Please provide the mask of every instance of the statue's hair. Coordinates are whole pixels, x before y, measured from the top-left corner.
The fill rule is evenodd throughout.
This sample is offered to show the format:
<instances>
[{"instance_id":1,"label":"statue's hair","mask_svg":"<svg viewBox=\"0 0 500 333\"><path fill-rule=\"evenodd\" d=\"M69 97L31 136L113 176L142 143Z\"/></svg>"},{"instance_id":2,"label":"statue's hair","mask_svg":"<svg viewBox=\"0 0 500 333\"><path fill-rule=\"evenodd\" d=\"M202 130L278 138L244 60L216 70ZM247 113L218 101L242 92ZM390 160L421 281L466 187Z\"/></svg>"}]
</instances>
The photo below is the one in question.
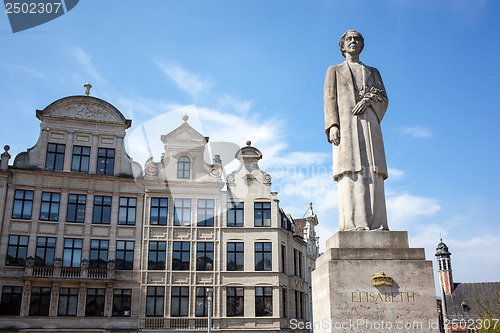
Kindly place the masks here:
<instances>
[{"instance_id":1,"label":"statue's hair","mask_svg":"<svg viewBox=\"0 0 500 333\"><path fill-rule=\"evenodd\" d=\"M362 35L358 32L354 30L349 30L345 32L340 39L339 43L340 51L344 57L345 59L345 53L344 44L347 33L352 32L353 32L359 35L361 39L362 45L361 44L361 49L360 53L364 48L364 39Z\"/></svg>"}]
</instances>

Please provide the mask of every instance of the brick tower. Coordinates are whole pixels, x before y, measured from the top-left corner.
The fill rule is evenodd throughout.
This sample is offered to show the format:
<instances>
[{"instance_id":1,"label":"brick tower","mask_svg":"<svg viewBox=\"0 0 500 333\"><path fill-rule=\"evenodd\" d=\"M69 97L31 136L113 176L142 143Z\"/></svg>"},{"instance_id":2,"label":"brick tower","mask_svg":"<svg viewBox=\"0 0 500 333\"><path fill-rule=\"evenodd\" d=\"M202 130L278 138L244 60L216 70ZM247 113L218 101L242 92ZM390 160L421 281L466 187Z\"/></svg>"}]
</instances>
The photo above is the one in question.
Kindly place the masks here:
<instances>
[{"instance_id":1,"label":"brick tower","mask_svg":"<svg viewBox=\"0 0 500 333\"><path fill-rule=\"evenodd\" d=\"M453 290L453 282L451 264L451 254L448 250L448 248L446 244L442 242L442 238L441 241L438 245L436 249L436 254L438 265L439 278L442 291L446 294L450 294Z\"/></svg>"}]
</instances>

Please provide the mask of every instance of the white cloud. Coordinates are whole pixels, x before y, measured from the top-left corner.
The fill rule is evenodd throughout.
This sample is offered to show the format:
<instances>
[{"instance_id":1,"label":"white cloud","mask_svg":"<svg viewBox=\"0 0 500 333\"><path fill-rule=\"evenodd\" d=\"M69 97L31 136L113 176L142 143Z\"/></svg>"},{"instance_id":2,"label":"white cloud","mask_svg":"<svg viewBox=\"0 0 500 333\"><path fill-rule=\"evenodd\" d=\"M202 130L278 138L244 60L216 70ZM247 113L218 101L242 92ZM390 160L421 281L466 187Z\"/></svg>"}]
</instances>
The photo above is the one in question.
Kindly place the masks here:
<instances>
[{"instance_id":1,"label":"white cloud","mask_svg":"<svg viewBox=\"0 0 500 333\"><path fill-rule=\"evenodd\" d=\"M404 171L398 169L392 168L388 168L388 170L389 178L392 180L398 180L402 179L404 175Z\"/></svg>"},{"instance_id":2,"label":"white cloud","mask_svg":"<svg viewBox=\"0 0 500 333\"><path fill-rule=\"evenodd\" d=\"M419 126L414 126L412 127L402 127L398 128L398 131L404 134L406 134L414 137L415 138L430 138L432 137L432 133L429 129Z\"/></svg>"},{"instance_id":3,"label":"white cloud","mask_svg":"<svg viewBox=\"0 0 500 333\"><path fill-rule=\"evenodd\" d=\"M46 78L47 76L46 74L41 71L37 70L27 66L21 65L15 65L3 64L2 67L10 68L15 70L19 70L29 74L34 77L37 78Z\"/></svg>"},{"instance_id":4,"label":"white cloud","mask_svg":"<svg viewBox=\"0 0 500 333\"><path fill-rule=\"evenodd\" d=\"M77 46L69 47L69 54L74 57L74 58L83 68L90 76L87 81L91 81L93 80L102 85L105 81L101 74L100 75L92 62L92 55L91 55L84 51L81 47Z\"/></svg>"},{"instance_id":5,"label":"white cloud","mask_svg":"<svg viewBox=\"0 0 500 333\"><path fill-rule=\"evenodd\" d=\"M208 78L203 78L196 74L185 70L177 65L168 65L158 60L154 60L157 66L168 76L182 89L195 97L200 93L209 91L215 83Z\"/></svg>"},{"instance_id":6,"label":"white cloud","mask_svg":"<svg viewBox=\"0 0 500 333\"><path fill-rule=\"evenodd\" d=\"M440 206L435 199L415 196L406 193L398 195L391 195L391 193L387 193L386 197L388 220L390 224L389 227L393 230L407 230L411 223L416 217L423 216L431 216L440 210Z\"/></svg>"}]
</instances>

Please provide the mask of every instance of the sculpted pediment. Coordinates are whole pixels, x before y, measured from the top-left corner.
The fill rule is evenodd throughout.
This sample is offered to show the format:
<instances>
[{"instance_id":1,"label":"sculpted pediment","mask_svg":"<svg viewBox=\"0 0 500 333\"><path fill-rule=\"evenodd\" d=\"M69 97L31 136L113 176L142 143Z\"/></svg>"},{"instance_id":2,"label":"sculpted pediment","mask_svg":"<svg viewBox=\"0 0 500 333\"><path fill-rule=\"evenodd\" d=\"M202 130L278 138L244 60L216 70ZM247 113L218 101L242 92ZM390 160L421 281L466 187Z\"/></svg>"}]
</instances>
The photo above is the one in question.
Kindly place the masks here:
<instances>
[{"instance_id":1,"label":"sculpted pediment","mask_svg":"<svg viewBox=\"0 0 500 333\"><path fill-rule=\"evenodd\" d=\"M115 123L125 124L130 123L115 107L108 103L95 97L85 96L73 96L61 99L49 105L42 111L37 112L37 116L64 117Z\"/></svg>"},{"instance_id":2,"label":"sculpted pediment","mask_svg":"<svg viewBox=\"0 0 500 333\"><path fill-rule=\"evenodd\" d=\"M205 143L208 142L208 138L205 137L198 132L193 128L185 121L183 124L171 132L166 135L161 135L161 140L163 143L179 141L197 141Z\"/></svg>"}]
</instances>

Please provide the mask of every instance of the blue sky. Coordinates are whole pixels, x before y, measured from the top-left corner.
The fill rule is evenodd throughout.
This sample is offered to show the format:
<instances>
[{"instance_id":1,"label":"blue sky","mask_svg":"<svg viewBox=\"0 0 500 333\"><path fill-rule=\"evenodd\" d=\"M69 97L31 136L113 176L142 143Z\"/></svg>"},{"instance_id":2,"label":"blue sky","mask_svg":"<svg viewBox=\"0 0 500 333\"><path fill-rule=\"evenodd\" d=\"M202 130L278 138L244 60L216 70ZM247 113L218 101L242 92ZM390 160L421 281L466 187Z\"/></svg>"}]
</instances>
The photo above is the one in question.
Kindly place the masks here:
<instances>
[{"instance_id":1,"label":"blue sky","mask_svg":"<svg viewBox=\"0 0 500 333\"><path fill-rule=\"evenodd\" d=\"M499 106L496 100L499 90L500 65L496 60L500 51L499 2L482 0L288 1L167 1L83 0L70 12L46 24L15 34L11 32L6 14L0 14L0 91L2 126L0 144L10 144L12 156L34 145L38 137L39 122L34 113L61 97L83 94L83 83L93 84L91 95L107 100L134 122L128 134L146 132L157 161L161 152L160 134L165 134L181 124L180 115L187 113L193 126L213 141L229 141L243 146L248 139L265 154L260 166L273 176L273 189L278 191L282 207L294 217L303 217L311 200L320 221L321 247L338 227L336 185L330 176L331 148L323 131L323 85L326 68L344 60L338 49L338 41L344 30L355 29L363 34L366 44L360 60L381 72L389 97L389 107L382 125L390 176L386 183L389 225L392 230L408 230L412 247L425 247L428 259L432 259L441 234L453 254L454 279L458 281L500 281L500 182L498 174L500 164ZM139 141L130 140L128 150L130 155L143 164L148 155Z\"/></svg>"}]
</instances>

